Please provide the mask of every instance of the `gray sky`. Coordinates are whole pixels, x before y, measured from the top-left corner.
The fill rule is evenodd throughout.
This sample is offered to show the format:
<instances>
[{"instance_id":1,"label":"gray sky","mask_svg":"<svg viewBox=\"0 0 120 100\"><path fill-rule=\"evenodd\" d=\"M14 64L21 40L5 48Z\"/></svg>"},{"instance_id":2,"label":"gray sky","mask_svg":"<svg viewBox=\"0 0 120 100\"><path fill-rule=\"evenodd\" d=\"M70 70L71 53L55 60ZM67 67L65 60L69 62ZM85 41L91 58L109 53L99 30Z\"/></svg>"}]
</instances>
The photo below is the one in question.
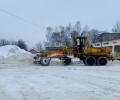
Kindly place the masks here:
<instances>
[{"instance_id":1,"label":"gray sky","mask_svg":"<svg viewBox=\"0 0 120 100\"><path fill-rule=\"evenodd\" d=\"M47 26L51 26L53 27L61 25L67 26L70 22L74 25L76 21L80 21L81 22L81 26L88 25L90 29L94 29L93 28L104 31L107 29L109 31L111 31L111 29L117 21L120 21L120 12L119 14L120 6L120 0L0 0L0 9L3 9L12 13L27 20L31 21L43 27L37 27L31 24L25 22L7 14L1 11L0 12L0 38L12 39L16 40L21 39L25 40L27 44L31 46L31 47L38 42L41 41L41 42L46 40L45 37L45 29Z\"/></svg>"}]
</instances>

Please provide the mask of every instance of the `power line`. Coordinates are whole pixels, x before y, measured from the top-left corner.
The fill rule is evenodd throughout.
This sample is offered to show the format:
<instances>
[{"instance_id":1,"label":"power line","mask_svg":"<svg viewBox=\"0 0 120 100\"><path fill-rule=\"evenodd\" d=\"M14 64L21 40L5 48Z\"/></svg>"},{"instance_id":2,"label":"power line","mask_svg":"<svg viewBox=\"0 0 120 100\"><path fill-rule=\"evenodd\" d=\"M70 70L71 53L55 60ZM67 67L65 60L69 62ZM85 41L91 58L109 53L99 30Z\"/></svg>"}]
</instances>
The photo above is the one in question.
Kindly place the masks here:
<instances>
[{"instance_id":1,"label":"power line","mask_svg":"<svg viewBox=\"0 0 120 100\"><path fill-rule=\"evenodd\" d=\"M14 17L25 22L33 25L40 28L45 29L44 27L31 21L25 19L16 15L12 13L7 11L0 8L0 12L1 11Z\"/></svg>"}]
</instances>

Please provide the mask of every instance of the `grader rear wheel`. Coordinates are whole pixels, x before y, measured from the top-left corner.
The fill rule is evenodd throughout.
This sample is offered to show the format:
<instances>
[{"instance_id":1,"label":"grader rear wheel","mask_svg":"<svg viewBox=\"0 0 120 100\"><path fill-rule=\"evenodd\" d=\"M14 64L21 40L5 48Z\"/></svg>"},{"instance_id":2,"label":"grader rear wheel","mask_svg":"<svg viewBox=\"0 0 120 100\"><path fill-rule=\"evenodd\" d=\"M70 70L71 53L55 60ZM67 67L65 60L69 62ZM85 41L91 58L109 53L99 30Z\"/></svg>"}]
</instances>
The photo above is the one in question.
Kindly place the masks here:
<instances>
[{"instance_id":1,"label":"grader rear wheel","mask_svg":"<svg viewBox=\"0 0 120 100\"><path fill-rule=\"evenodd\" d=\"M40 60L40 64L43 66L48 66L50 63L50 58L44 57L43 56Z\"/></svg>"},{"instance_id":2,"label":"grader rear wheel","mask_svg":"<svg viewBox=\"0 0 120 100\"><path fill-rule=\"evenodd\" d=\"M107 64L108 62L107 58L102 56L97 59L97 64L101 66L103 66Z\"/></svg>"},{"instance_id":3,"label":"grader rear wheel","mask_svg":"<svg viewBox=\"0 0 120 100\"><path fill-rule=\"evenodd\" d=\"M96 60L94 56L88 56L85 60L85 64L91 66L95 65L96 64Z\"/></svg>"}]
</instances>

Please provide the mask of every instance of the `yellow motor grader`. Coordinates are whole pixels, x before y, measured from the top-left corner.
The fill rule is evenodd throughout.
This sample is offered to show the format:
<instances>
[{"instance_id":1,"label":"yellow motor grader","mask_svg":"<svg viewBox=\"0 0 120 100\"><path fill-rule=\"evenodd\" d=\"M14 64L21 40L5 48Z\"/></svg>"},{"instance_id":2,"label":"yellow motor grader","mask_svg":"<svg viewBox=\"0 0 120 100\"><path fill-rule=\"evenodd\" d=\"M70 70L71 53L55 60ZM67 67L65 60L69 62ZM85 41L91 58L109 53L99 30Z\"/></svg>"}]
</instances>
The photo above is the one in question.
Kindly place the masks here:
<instances>
[{"instance_id":1,"label":"yellow motor grader","mask_svg":"<svg viewBox=\"0 0 120 100\"><path fill-rule=\"evenodd\" d=\"M37 55L34 57L34 61L35 63L39 61L39 63L43 66L48 66L50 64L50 60L53 58L58 58L63 61L64 65L68 65L71 64L71 58L67 55L72 55L73 57L78 58L83 61L84 64L87 65L91 66L95 65L99 65L103 66L107 64L108 60L111 60L112 58L110 54L110 48L108 47L95 47L89 46L88 41L88 37L86 36L77 36L72 37L74 44L74 46L70 48L64 47L66 46L61 46L61 48L57 50L48 51L44 51L40 53L42 54Z\"/></svg>"}]
</instances>

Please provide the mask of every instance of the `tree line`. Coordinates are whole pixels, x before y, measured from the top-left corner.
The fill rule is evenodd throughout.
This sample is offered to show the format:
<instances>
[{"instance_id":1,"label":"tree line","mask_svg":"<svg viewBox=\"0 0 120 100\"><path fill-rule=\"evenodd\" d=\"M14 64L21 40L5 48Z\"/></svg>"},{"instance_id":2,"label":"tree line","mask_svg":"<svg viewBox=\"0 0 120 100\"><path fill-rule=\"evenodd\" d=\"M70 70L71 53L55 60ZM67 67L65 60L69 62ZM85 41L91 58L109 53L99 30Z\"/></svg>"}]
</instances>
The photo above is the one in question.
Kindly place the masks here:
<instances>
[{"instance_id":1,"label":"tree line","mask_svg":"<svg viewBox=\"0 0 120 100\"><path fill-rule=\"evenodd\" d=\"M0 39L0 46L11 45L16 45L22 49L26 50L27 52L28 48L26 43L24 42L26 41L21 40L21 39L17 41L12 40Z\"/></svg>"},{"instance_id":2,"label":"tree line","mask_svg":"<svg viewBox=\"0 0 120 100\"><path fill-rule=\"evenodd\" d=\"M67 47L71 47L73 44L71 37L72 36L79 36L81 35L86 36L86 34L89 38L89 43L93 43L96 42L98 35L100 35L100 34L105 32L110 33L106 31L102 31L95 29L88 29L90 28L86 25L83 27L81 27L81 25L80 21L77 21L73 26L70 22L67 26L57 26L54 28L50 26L46 28L46 35L47 41L44 42L44 44L40 42L36 43L34 47L33 47L36 51L40 51L43 50L43 46L46 47L54 47L58 46L58 48L61 44L65 44ZM17 41L12 40L0 39L0 46L11 45L16 45L22 49L23 49L27 51L28 49L28 45L24 42L26 41L21 40L21 39ZM117 21L114 26L111 30L111 32L120 33L120 21Z\"/></svg>"},{"instance_id":3,"label":"tree line","mask_svg":"<svg viewBox=\"0 0 120 100\"><path fill-rule=\"evenodd\" d=\"M71 47L73 45L72 41L71 36L81 36L79 35L86 36L86 34L89 38L89 43L95 43L97 41L98 37L101 33L106 33L104 32L110 33L106 31L108 30L102 31L95 29L88 29L90 28L86 25L83 27L81 27L80 21L77 21L73 26L70 22L67 26L57 26L54 28L50 26L46 28L46 35L47 41L45 42L45 46L52 47L60 46L60 44L64 44L68 47ZM113 28L112 27L111 32L118 33L120 33L120 21L117 21Z\"/></svg>"},{"instance_id":4,"label":"tree line","mask_svg":"<svg viewBox=\"0 0 120 100\"><path fill-rule=\"evenodd\" d=\"M87 36L85 35L89 36L89 42L93 43L93 41L94 43L96 39L98 34L102 33L104 31L100 31L96 29L91 29L91 31L87 25L85 25L82 29L80 22L81 21L78 21L74 24L76 25L71 26L73 25L71 23L66 26L61 26L53 28L51 27L47 27L46 32L46 34L47 42L45 42L45 46L55 47L57 46L61 46L59 45L64 44L68 47L71 47L73 45L71 37L74 36L81 36L79 35Z\"/></svg>"}]
</instances>

